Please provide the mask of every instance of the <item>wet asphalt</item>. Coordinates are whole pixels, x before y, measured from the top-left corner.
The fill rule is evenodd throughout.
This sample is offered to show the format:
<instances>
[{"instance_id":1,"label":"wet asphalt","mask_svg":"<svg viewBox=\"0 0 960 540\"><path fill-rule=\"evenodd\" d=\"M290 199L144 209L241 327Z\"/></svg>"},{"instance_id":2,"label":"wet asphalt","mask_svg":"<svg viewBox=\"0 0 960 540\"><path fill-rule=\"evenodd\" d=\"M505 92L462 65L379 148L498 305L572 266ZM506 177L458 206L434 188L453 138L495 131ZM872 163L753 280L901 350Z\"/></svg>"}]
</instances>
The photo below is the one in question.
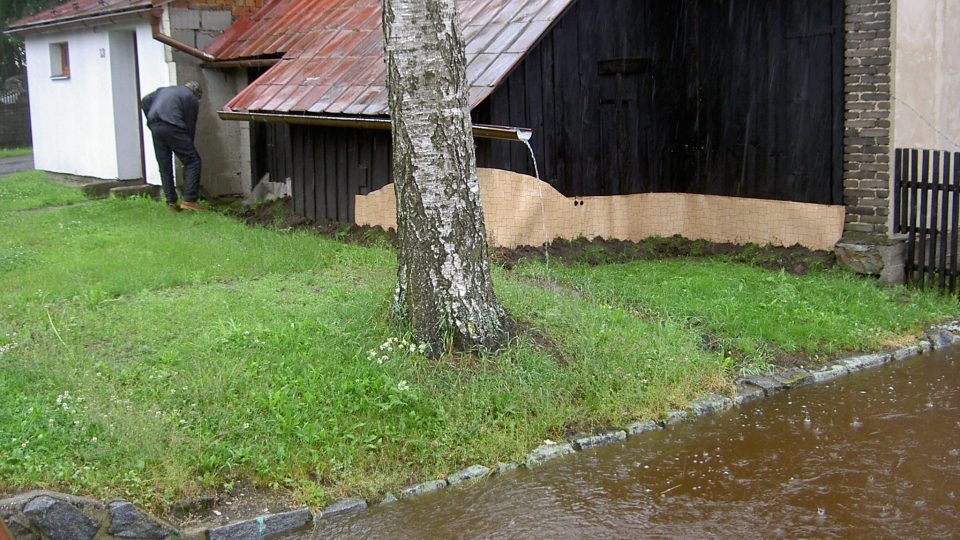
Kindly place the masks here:
<instances>
[{"instance_id":1,"label":"wet asphalt","mask_svg":"<svg viewBox=\"0 0 960 540\"><path fill-rule=\"evenodd\" d=\"M34 168L33 155L28 155L26 156L22 156L0 159L0 176L6 175L25 170L29 170Z\"/></svg>"}]
</instances>

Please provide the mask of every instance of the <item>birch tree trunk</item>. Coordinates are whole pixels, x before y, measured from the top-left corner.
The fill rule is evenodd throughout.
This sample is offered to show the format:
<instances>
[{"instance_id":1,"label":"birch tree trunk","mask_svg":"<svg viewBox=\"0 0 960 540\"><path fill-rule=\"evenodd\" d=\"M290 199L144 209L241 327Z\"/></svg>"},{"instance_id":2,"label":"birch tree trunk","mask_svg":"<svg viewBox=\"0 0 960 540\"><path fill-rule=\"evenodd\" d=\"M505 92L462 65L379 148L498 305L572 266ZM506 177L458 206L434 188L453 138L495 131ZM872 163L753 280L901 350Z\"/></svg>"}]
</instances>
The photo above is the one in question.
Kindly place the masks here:
<instances>
[{"instance_id":1,"label":"birch tree trunk","mask_svg":"<svg viewBox=\"0 0 960 540\"><path fill-rule=\"evenodd\" d=\"M464 44L457 17L456 0L382 0L390 114L392 121L393 157L398 227L398 279L394 301L394 316L409 320L417 339L430 345L435 356L451 345L461 351L479 347L497 351L508 339L514 325L494 294L487 255L486 235L480 201L466 77Z\"/></svg>"}]
</instances>

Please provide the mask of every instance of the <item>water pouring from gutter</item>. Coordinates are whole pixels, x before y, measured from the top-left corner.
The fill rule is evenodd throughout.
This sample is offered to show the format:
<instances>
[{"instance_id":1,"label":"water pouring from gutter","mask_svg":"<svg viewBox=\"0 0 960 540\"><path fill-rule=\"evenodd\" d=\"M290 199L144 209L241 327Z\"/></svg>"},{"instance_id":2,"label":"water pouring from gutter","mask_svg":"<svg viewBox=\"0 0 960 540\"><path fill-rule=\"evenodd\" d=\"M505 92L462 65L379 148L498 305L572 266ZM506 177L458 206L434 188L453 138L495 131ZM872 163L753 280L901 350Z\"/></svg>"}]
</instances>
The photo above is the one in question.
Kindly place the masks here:
<instances>
[{"instance_id":1,"label":"water pouring from gutter","mask_svg":"<svg viewBox=\"0 0 960 540\"><path fill-rule=\"evenodd\" d=\"M549 254L548 245L549 241L546 229L544 201L538 166L534 150L530 142L533 134L532 130L526 130L516 129L517 139L525 145L529 151L534 168L535 176L538 180L537 185L540 202L541 217L541 221L543 233L543 240L542 247L544 252L545 264L549 267Z\"/></svg>"}]
</instances>

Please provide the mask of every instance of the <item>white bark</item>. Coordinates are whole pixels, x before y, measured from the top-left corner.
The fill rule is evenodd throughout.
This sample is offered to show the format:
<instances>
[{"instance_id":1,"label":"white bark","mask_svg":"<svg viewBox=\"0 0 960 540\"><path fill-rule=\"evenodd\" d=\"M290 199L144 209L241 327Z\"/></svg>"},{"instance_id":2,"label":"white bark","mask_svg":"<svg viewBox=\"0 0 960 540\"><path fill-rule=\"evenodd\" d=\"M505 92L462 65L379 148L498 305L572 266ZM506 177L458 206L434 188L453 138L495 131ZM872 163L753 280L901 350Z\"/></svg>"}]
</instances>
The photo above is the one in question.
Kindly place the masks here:
<instances>
[{"instance_id":1,"label":"white bark","mask_svg":"<svg viewBox=\"0 0 960 540\"><path fill-rule=\"evenodd\" d=\"M487 257L486 237L480 201L470 115L463 40L457 21L456 0L382 0L390 111L393 127L393 152L399 243L395 314L409 321L418 340L431 344L436 355L450 342L460 351L480 346L495 350L507 341L511 322L494 294Z\"/></svg>"}]
</instances>

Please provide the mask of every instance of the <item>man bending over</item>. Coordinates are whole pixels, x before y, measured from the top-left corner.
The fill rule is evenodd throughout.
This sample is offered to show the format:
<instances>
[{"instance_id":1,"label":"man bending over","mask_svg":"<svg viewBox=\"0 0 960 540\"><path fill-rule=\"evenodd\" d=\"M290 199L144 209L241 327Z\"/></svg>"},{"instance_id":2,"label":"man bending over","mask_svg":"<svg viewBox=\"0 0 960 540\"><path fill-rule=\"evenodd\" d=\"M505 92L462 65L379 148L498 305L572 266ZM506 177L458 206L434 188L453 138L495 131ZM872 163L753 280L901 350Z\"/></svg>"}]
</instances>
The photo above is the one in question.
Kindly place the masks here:
<instances>
[{"instance_id":1,"label":"man bending over","mask_svg":"<svg viewBox=\"0 0 960 540\"><path fill-rule=\"evenodd\" d=\"M201 158L194 145L197 118L202 90L198 82L190 81L181 86L162 87L142 98L141 107L147 119L147 124L151 132L160 173L162 186L168 207L175 211L183 210L200 211L201 207L197 203L199 196L201 165ZM186 178L183 194L183 202L178 206L178 200L173 173L173 154L183 163Z\"/></svg>"}]
</instances>

